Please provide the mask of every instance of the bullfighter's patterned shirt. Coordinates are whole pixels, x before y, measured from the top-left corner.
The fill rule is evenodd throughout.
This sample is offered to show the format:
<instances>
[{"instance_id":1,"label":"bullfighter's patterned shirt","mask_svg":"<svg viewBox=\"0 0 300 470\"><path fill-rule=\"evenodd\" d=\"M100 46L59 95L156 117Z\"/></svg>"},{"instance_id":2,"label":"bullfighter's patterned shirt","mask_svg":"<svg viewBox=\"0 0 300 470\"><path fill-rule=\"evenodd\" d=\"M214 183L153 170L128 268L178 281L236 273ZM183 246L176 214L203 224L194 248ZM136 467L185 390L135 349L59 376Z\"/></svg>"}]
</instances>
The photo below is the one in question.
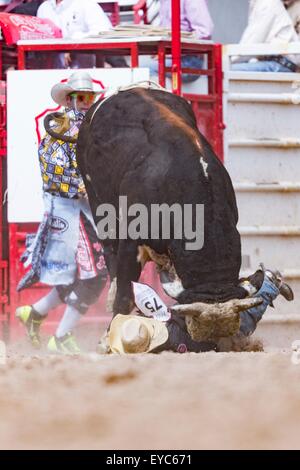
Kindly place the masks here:
<instances>
[{"instance_id":1,"label":"bullfighter's patterned shirt","mask_svg":"<svg viewBox=\"0 0 300 470\"><path fill-rule=\"evenodd\" d=\"M77 165L76 156L76 144L65 142L61 140L56 140L47 133L42 139L38 150L40 166L43 183L43 191L48 192L54 195L67 198L74 198L82 197L86 195L84 184ZM70 119L70 129L64 134L68 136L76 136L83 119L84 114L74 110L66 110L68 118Z\"/></svg>"}]
</instances>

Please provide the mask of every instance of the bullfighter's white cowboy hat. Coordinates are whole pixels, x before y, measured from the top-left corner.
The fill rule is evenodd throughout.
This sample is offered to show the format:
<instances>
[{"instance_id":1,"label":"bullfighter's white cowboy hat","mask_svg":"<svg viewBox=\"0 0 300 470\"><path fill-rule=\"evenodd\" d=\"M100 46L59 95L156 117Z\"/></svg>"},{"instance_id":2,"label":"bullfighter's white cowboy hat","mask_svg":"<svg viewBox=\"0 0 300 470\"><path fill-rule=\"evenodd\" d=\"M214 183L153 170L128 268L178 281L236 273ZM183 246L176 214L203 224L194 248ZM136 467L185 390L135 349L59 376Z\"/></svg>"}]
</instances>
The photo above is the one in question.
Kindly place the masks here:
<instances>
[{"instance_id":1,"label":"bullfighter's white cowboy hat","mask_svg":"<svg viewBox=\"0 0 300 470\"><path fill-rule=\"evenodd\" d=\"M118 314L111 322L109 334L109 342L111 352L119 354L128 354L148 352L165 343L168 338L168 332L167 328L163 322L150 318L143 317L138 315L126 315Z\"/></svg>"},{"instance_id":2,"label":"bullfighter's white cowboy hat","mask_svg":"<svg viewBox=\"0 0 300 470\"><path fill-rule=\"evenodd\" d=\"M54 101L58 104L62 106L67 106L66 98L70 93L77 92L81 92L92 93L95 95L100 94L106 90L102 90L98 92L94 91L92 78L87 72L79 71L75 71L69 78L65 83L59 83L53 86L51 90L51 96Z\"/></svg>"}]
</instances>

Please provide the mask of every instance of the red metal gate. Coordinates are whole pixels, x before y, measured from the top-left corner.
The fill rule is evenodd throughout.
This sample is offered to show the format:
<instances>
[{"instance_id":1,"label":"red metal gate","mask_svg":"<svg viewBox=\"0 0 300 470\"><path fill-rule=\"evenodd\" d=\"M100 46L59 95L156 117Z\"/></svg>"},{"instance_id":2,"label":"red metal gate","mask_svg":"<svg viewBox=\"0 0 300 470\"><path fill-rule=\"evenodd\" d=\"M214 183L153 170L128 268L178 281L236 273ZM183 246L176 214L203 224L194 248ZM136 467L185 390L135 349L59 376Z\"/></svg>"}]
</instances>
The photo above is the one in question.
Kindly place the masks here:
<instances>
[{"instance_id":1,"label":"red metal gate","mask_svg":"<svg viewBox=\"0 0 300 470\"><path fill-rule=\"evenodd\" d=\"M8 242L8 228L6 212L6 169L7 163L6 158L7 154L6 149L7 149L6 140L6 84L2 80L0 83L0 192L1 196L0 213L0 223L1 227L0 232L0 332L2 328L3 337L7 337L10 317L9 314L9 294L8 261L9 257Z\"/></svg>"}]
</instances>

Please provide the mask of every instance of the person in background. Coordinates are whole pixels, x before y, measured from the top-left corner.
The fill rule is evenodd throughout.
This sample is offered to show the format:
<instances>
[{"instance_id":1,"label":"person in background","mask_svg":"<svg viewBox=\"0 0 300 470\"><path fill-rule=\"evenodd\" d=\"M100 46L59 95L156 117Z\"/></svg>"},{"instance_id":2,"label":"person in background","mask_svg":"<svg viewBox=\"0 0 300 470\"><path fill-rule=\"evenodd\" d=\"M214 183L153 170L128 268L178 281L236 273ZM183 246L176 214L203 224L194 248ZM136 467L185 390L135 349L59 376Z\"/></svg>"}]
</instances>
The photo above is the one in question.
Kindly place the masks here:
<instances>
[{"instance_id":1,"label":"person in background","mask_svg":"<svg viewBox=\"0 0 300 470\"><path fill-rule=\"evenodd\" d=\"M213 31L213 23L208 9L207 0L181 0L181 31L194 32L197 39L210 39ZM167 28L171 28L172 9L170 0L160 0L160 26Z\"/></svg>"},{"instance_id":2,"label":"person in background","mask_svg":"<svg viewBox=\"0 0 300 470\"><path fill-rule=\"evenodd\" d=\"M291 18L298 37L300 36L300 0L284 0L284 4L288 12L288 13Z\"/></svg>"},{"instance_id":3,"label":"person in background","mask_svg":"<svg viewBox=\"0 0 300 470\"><path fill-rule=\"evenodd\" d=\"M36 16L37 11L39 7L43 0L12 0L7 6L4 10L4 12L8 13L21 14L33 16Z\"/></svg>"},{"instance_id":4,"label":"person in background","mask_svg":"<svg viewBox=\"0 0 300 470\"><path fill-rule=\"evenodd\" d=\"M3 13L19 14L32 16L36 16L37 11L39 6L43 0L11 0L6 6L3 10ZM3 76L5 77L8 70L15 70L17 61L17 52L15 47L3 44L2 59L2 64ZM33 68L32 65L39 67L43 62L40 58L40 56L34 52L29 52L27 55L27 68Z\"/></svg>"},{"instance_id":5,"label":"person in background","mask_svg":"<svg viewBox=\"0 0 300 470\"><path fill-rule=\"evenodd\" d=\"M43 185L45 213L36 235L21 260L31 267L17 286L19 291L40 281L53 287L48 294L33 304L17 307L16 317L24 324L32 347L41 348L40 328L49 311L62 304L66 304L66 308L55 334L48 342L48 351L56 353L76 354L80 352L72 331L91 305L96 302L106 282L107 274L102 247L98 239L83 181L78 169L76 158L76 138L85 114L94 101L97 94L94 90L92 79L87 72L75 71L65 83L58 83L52 87L51 96L56 103L65 107L65 113L55 113L46 117L45 127L47 132L39 145L38 152Z\"/></svg>"},{"instance_id":6,"label":"person in background","mask_svg":"<svg viewBox=\"0 0 300 470\"><path fill-rule=\"evenodd\" d=\"M46 18L51 20L61 29L64 38L76 39L80 39L95 35L102 31L109 31L112 27L111 22L98 3L94 0L47 0L42 3L38 9L37 14L38 18ZM54 59L53 68L92 68L96 66L96 54L88 52L73 52L64 54L60 53L54 55Z\"/></svg>"},{"instance_id":7,"label":"person in background","mask_svg":"<svg viewBox=\"0 0 300 470\"><path fill-rule=\"evenodd\" d=\"M298 37L291 19L286 9L282 0L250 0L249 5L249 15L248 24L239 44L253 44L266 43L271 44L297 42ZM298 72L300 64L300 55L269 55L271 56L244 57L242 56L234 58L230 69L234 71L285 72Z\"/></svg>"},{"instance_id":8,"label":"person in background","mask_svg":"<svg viewBox=\"0 0 300 470\"><path fill-rule=\"evenodd\" d=\"M213 28L213 22L211 18L206 0L181 0L181 30L194 33L195 39L200 40L206 40L211 39ZM172 13L170 0L160 0L160 26L170 29L171 27L171 23ZM203 55L183 55L181 59L181 64L182 68L200 69L203 68ZM158 65L157 60L146 56L141 56L139 59L139 63L140 67L149 67L151 75L155 78L157 78L158 72ZM186 83L192 82L198 79L199 75L189 74L182 74L182 81ZM166 66L171 67L172 63L172 59L168 56L166 59Z\"/></svg>"}]
</instances>

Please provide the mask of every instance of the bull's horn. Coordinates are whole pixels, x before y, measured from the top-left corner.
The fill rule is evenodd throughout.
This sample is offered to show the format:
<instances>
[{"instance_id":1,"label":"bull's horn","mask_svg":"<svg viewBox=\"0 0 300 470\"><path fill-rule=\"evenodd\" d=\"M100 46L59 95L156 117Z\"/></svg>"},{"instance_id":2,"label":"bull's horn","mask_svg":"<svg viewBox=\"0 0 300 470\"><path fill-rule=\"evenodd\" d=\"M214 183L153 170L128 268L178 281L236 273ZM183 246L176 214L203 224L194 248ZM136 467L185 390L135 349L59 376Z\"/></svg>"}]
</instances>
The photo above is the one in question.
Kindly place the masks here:
<instances>
[{"instance_id":1,"label":"bull's horn","mask_svg":"<svg viewBox=\"0 0 300 470\"><path fill-rule=\"evenodd\" d=\"M254 298L238 299L233 299L229 301L222 303L218 303L210 304L201 302L197 302L190 304L181 304L175 305L171 307L171 312L186 316L201 315L202 313L213 314L221 314L238 313L249 309L261 304L264 300L260 297L252 297Z\"/></svg>"}]
</instances>

